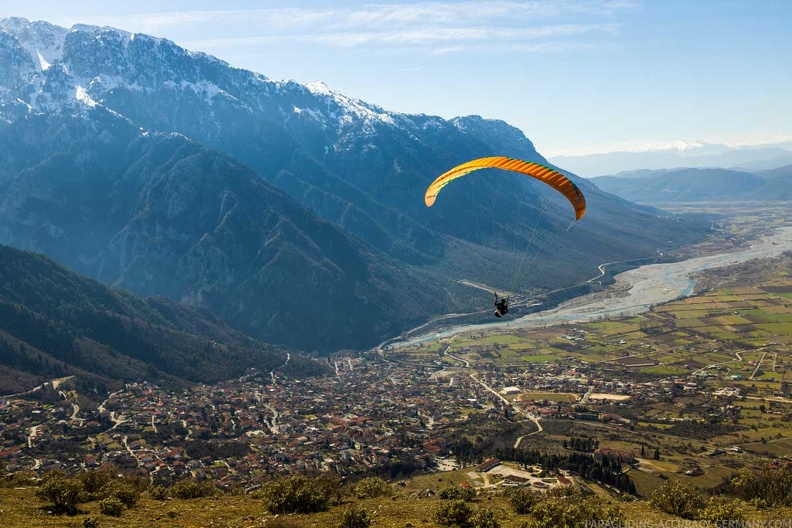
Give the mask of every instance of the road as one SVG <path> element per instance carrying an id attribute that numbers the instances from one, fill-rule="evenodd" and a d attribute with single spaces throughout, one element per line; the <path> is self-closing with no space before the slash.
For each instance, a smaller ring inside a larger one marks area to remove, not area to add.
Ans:
<path id="1" fill-rule="evenodd" d="M 468 361 L 458 357 L 451 354 L 447 352 L 452 349 L 451 345 L 449 345 L 444 349 L 444 354 L 453 359 L 460 362 L 464 363 L 465 368 L 469 368 L 470 367 L 470 363 Z"/>
<path id="2" fill-rule="evenodd" d="M 753 381 L 762 364 L 767 354 L 767 351 L 764 351 L 762 356 L 759 361 L 758 361 L 754 370 L 749 379 Z"/>
<path id="3" fill-rule="evenodd" d="M 534 313 L 515 319 L 495 323 L 458 325 L 444 330 L 402 339 L 398 338 L 391 339 L 380 345 L 380 351 L 384 345 L 397 348 L 424 343 L 468 333 L 487 331 L 506 331 L 544 327 L 567 323 L 589 321 L 607 317 L 631 316 L 648 311 L 652 306 L 689 296 L 694 292 L 695 282 L 691 275 L 709 269 L 724 267 L 757 259 L 776 257 L 787 251 L 792 251 L 792 227 L 785 227 L 777 230 L 774 234 L 755 241 L 750 248 L 734 252 L 698 257 L 678 262 L 647 265 L 618 274 L 615 278 L 615 284 L 605 291 L 589 294 L 566 301 L 555 308 Z M 431 323 L 426 324 L 402 335 L 407 336 Z"/>
<path id="4" fill-rule="evenodd" d="M 276 368 L 271 371 L 270 374 L 272 382 L 275 383 L 275 377 L 274 372 L 277 370 L 284 368 L 288 363 L 290 359 L 290 354 L 288 351 L 286 360 L 283 364 Z"/>
<path id="5" fill-rule="evenodd" d="M 527 415 L 530 421 L 534 422 L 537 428 L 537 430 L 522 436 L 517 439 L 514 445 L 514 449 L 518 449 L 520 444 L 524 437 L 535 435 L 542 432 L 543 428 L 538 418 L 529 412 Z"/>
<path id="6" fill-rule="evenodd" d="M 525 412 L 517 407 L 513 407 L 516 414 L 523 414 L 537 426 L 537 430 L 522 436 L 517 439 L 514 445 L 515 450 L 518 448 L 523 438 L 540 433 L 543 429 L 538 418 L 531 413 Z M 475 382 L 479 384 L 498 398 L 506 405 L 511 406 L 511 403 L 500 394 L 485 383 L 477 378 L 473 372 L 469 375 Z"/>
<path id="7" fill-rule="evenodd" d="M 48 381 L 27 391 L 22 392 L 14 394 L 6 395 L 0 395 L 1 397 L 6 398 L 18 397 L 34 393 L 41 390 L 50 383 L 53 388 L 57 390 L 60 385 L 71 379 L 76 377 L 72 375 Z"/>
<path id="8" fill-rule="evenodd" d="M 700 373 L 712 367 L 734 363 L 739 362 L 743 362 L 743 359 L 739 352 L 733 352 L 737 358 L 737 360 L 732 360 L 721 362 L 711 364 L 699 369 L 692 372 L 690 376 L 695 376 Z"/>
<path id="9" fill-rule="evenodd" d="M 35 438 L 37 434 L 38 429 L 41 425 L 31 426 L 27 441 L 28 445 L 28 449 L 33 447 L 33 441 Z"/>

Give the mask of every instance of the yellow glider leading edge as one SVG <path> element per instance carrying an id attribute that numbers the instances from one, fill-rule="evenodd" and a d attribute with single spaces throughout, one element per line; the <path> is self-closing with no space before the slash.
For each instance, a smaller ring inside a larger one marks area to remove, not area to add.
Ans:
<path id="1" fill-rule="evenodd" d="M 429 208 L 433 205 L 440 190 L 453 180 L 466 175 L 474 171 L 487 168 L 496 168 L 521 173 L 539 180 L 551 186 L 565 196 L 574 207 L 576 220 L 580 220 L 586 212 L 586 203 L 585 198 L 577 185 L 557 171 L 536 163 L 500 156 L 475 159 L 459 165 L 455 167 L 438 177 L 428 188 L 425 194 L 425 203 Z"/>

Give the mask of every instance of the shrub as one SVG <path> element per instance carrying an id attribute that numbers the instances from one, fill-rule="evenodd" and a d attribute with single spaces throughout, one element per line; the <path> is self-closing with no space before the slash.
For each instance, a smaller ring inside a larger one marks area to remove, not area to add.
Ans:
<path id="1" fill-rule="evenodd" d="M 473 513 L 472 508 L 463 500 L 453 500 L 455 501 L 443 503 L 433 514 L 431 519 L 438 524 L 450 526 L 467 526 L 470 519 Z"/>
<path id="2" fill-rule="evenodd" d="M 353 507 L 344 511 L 340 522 L 337 528 L 369 528 L 371 524 L 371 520 L 366 510 L 361 507 Z"/>
<path id="3" fill-rule="evenodd" d="M 731 482 L 732 487 L 737 495 L 744 500 L 749 501 L 756 500 L 757 502 L 761 501 L 768 507 L 792 506 L 792 472 L 789 468 L 773 469 L 766 468 L 760 472 L 756 472 L 746 469 L 740 470 L 737 476 Z"/>
<path id="4" fill-rule="evenodd" d="M 104 515 L 117 517 L 121 516 L 124 509 L 124 505 L 118 498 L 112 497 L 107 497 L 109 498 L 102 499 L 99 503 L 100 512 Z"/>
<path id="5" fill-rule="evenodd" d="M 162 485 L 158 485 L 150 488 L 149 493 L 153 500 L 166 500 L 168 495 L 168 489 Z"/>
<path id="6" fill-rule="evenodd" d="M 699 515 L 700 520 L 709 522 L 713 525 L 734 525 L 745 520 L 745 514 L 738 500 L 720 496 L 711 497 L 707 504 L 701 511 Z"/>
<path id="7" fill-rule="evenodd" d="M 180 499 L 193 499 L 215 495 L 216 489 L 211 480 L 199 481 L 192 479 L 185 479 L 174 484 L 170 489 L 170 494 L 174 497 Z"/>
<path id="8" fill-rule="evenodd" d="M 98 519 L 95 517 L 88 517 L 83 520 L 83 528 L 98 528 L 99 524 Z"/>
<path id="9" fill-rule="evenodd" d="M 106 498 L 114 497 L 120 500 L 126 508 L 131 508 L 138 502 L 140 495 L 139 491 L 130 484 L 122 480 L 113 480 L 104 485 L 99 492 L 99 497 Z"/>
<path id="10" fill-rule="evenodd" d="M 99 470 L 90 470 L 82 473 L 76 478 L 81 482 L 89 500 L 93 500 L 101 497 L 100 492 L 101 489 L 114 478 L 113 473 L 107 469 L 101 469 Z"/>
<path id="11" fill-rule="evenodd" d="M 46 481 L 36 490 L 36 494 L 40 499 L 52 502 L 57 510 L 71 514 L 76 513 L 78 504 L 84 501 L 85 495 L 82 484 L 78 481 L 56 477 Z"/>
<path id="12" fill-rule="evenodd" d="M 538 495 L 529 489 L 522 488 L 520 489 L 516 489 L 508 494 L 508 499 L 510 504 L 515 512 L 520 515 L 524 515 L 530 513 L 532 509 L 539 499 Z"/>
<path id="13" fill-rule="evenodd" d="M 28 487 L 36 485 L 37 482 L 34 473 L 27 471 L 19 471 L 14 473 L 11 477 L 9 484 L 10 487 Z"/>
<path id="14" fill-rule="evenodd" d="M 500 528 L 500 524 L 496 519 L 491 509 L 487 508 L 481 508 L 474 513 L 470 519 L 469 523 L 472 528 Z"/>
<path id="15" fill-rule="evenodd" d="M 536 528 L 554 528 L 562 526 L 566 528 L 582 528 L 596 524 L 615 526 L 622 524 L 623 520 L 623 514 L 618 506 L 604 502 L 600 499 L 576 500 L 567 496 L 567 498 L 550 498 L 536 503 L 532 510 L 532 515 L 536 518 Z"/>
<path id="16" fill-rule="evenodd" d="M 326 510 L 331 502 L 337 502 L 339 498 L 339 486 L 333 486 L 330 479 L 320 477 L 312 478 L 299 475 L 285 478 L 268 483 L 262 487 L 261 492 L 265 506 L 271 513 L 313 513 Z"/>
<path id="17" fill-rule="evenodd" d="M 386 481 L 378 477 L 372 477 L 368 478 L 365 478 L 356 483 L 352 488 L 352 492 L 355 497 L 361 499 L 373 498 L 385 496 L 389 496 L 393 494 L 393 487 Z"/>
<path id="18" fill-rule="evenodd" d="M 458 500 L 471 501 L 475 497 L 476 493 L 475 489 L 459 486 L 450 486 L 452 487 L 447 487 L 440 491 L 439 496 L 441 499 L 452 500 Z"/>
<path id="19" fill-rule="evenodd" d="M 651 497 L 650 504 L 654 507 L 668 514 L 677 516 L 688 519 L 695 519 L 705 504 L 704 499 L 700 493 L 689 485 L 681 482 L 669 482 L 665 483 L 654 491 Z"/>

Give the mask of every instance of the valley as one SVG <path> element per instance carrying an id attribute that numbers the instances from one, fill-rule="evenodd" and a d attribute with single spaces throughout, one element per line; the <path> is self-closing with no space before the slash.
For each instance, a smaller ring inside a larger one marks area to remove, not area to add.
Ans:
<path id="1" fill-rule="evenodd" d="M 594 437 L 601 447 L 631 453 L 640 463 L 629 471 L 642 497 L 676 474 L 700 487 L 712 487 L 737 467 L 757 467 L 768 457 L 783 457 L 792 438 L 792 401 L 789 393 L 792 335 L 790 256 L 779 255 L 788 248 L 788 230 L 783 228 L 773 237 L 751 242 L 752 250 L 726 254 L 733 260 L 703 260 L 711 265 L 683 266 L 686 272 L 697 270 L 695 290 L 624 317 L 607 316 L 608 312 L 570 322 L 560 317 L 529 326 L 466 327 L 465 332 L 439 334 L 360 355 L 336 354 L 328 359 L 334 376 L 300 379 L 277 371 L 251 371 L 237 379 L 175 391 L 149 382 L 128 384 L 96 406 L 69 389 L 69 379 L 59 380 L 59 389 L 31 398 L 18 395 L 0 398 L 6 467 L 15 472 L 61 469 L 71 472 L 111 463 L 147 476 L 153 483 L 188 477 L 211 478 L 220 488 L 251 487 L 281 473 L 330 470 L 348 476 L 372 474 L 404 477 L 441 467 L 463 467 L 512 448 L 558 451 L 566 438 Z M 660 451 L 660 462 L 641 458 L 641 453 Z M 463 440 L 472 443 L 467 455 L 457 449 Z M 612 292 L 625 291 L 618 277 Z M 489 433 L 474 433 L 484 423 Z M 728 228 L 740 230 L 739 219 Z M 765 258 L 747 260 L 748 254 Z"/>
<path id="2" fill-rule="evenodd" d="M 589 528 L 693 526 L 792 526 L 792 175 L 785 63 L 791 4 L 755 6 L 743 0 L 712 6 L 632 1 L 389 2 L 280 6 L 144 3 L 133 6 L 75 2 L 0 6 L 0 525 L 10 528 L 430 528 Z M 748 20 L 763 31 L 739 31 Z M 357 97 L 381 98 L 390 109 Z"/>

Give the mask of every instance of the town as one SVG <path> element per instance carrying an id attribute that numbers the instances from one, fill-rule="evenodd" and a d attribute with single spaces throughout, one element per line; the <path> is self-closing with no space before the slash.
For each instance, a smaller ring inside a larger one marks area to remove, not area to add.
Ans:
<path id="1" fill-rule="evenodd" d="M 656 319 L 691 306 L 692 299 L 663 306 L 645 318 L 555 327 L 513 335 L 479 335 L 402 350 L 329 358 L 332 376 L 294 380 L 278 373 L 250 372 L 236 380 L 172 391 L 149 383 L 127 384 L 92 408 L 80 408 L 81 399 L 65 379 L 41 388 L 33 397 L 0 399 L 3 444 L 0 453 L 8 471 L 43 473 L 54 468 L 70 472 L 111 464 L 146 475 L 153 483 L 167 483 L 187 476 L 211 479 L 221 488 L 253 488 L 275 475 L 332 471 L 342 476 L 379 475 L 395 478 L 426 470 L 454 469 L 487 460 L 491 452 L 472 460 L 453 452 L 454 443 L 472 435 L 471 423 L 485 421 L 494 436 L 503 431 L 513 448 L 559 450 L 571 437 L 596 436 L 600 451 L 632 464 L 644 457 L 644 468 L 657 467 L 660 450 L 669 464 L 669 455 L 728 455 L 748 461 L 772 455 L 767 442 L 792 441 L 792 405 L 784 375 L 789 365 L 789 353 L 769 338 L 746 345 L 711 338 L 713 334 L 656 327 Z M 745 290 L 741 295 L 754 297 L 753 305 L 784 308 L 786 299 L 764 291 Z M 725 307 L 707 296 L 698 297 L 698 309 L 705 301 L 721 312 L 745 300 L 733 294 Z M 694 477 L 703 465 L 687 461 L 678 470 Z M 700 437 L 695 431 L 703 424 L 710 433 Z M 667 441 L 672 434 L 681 437 L 679 444 Z"/>

